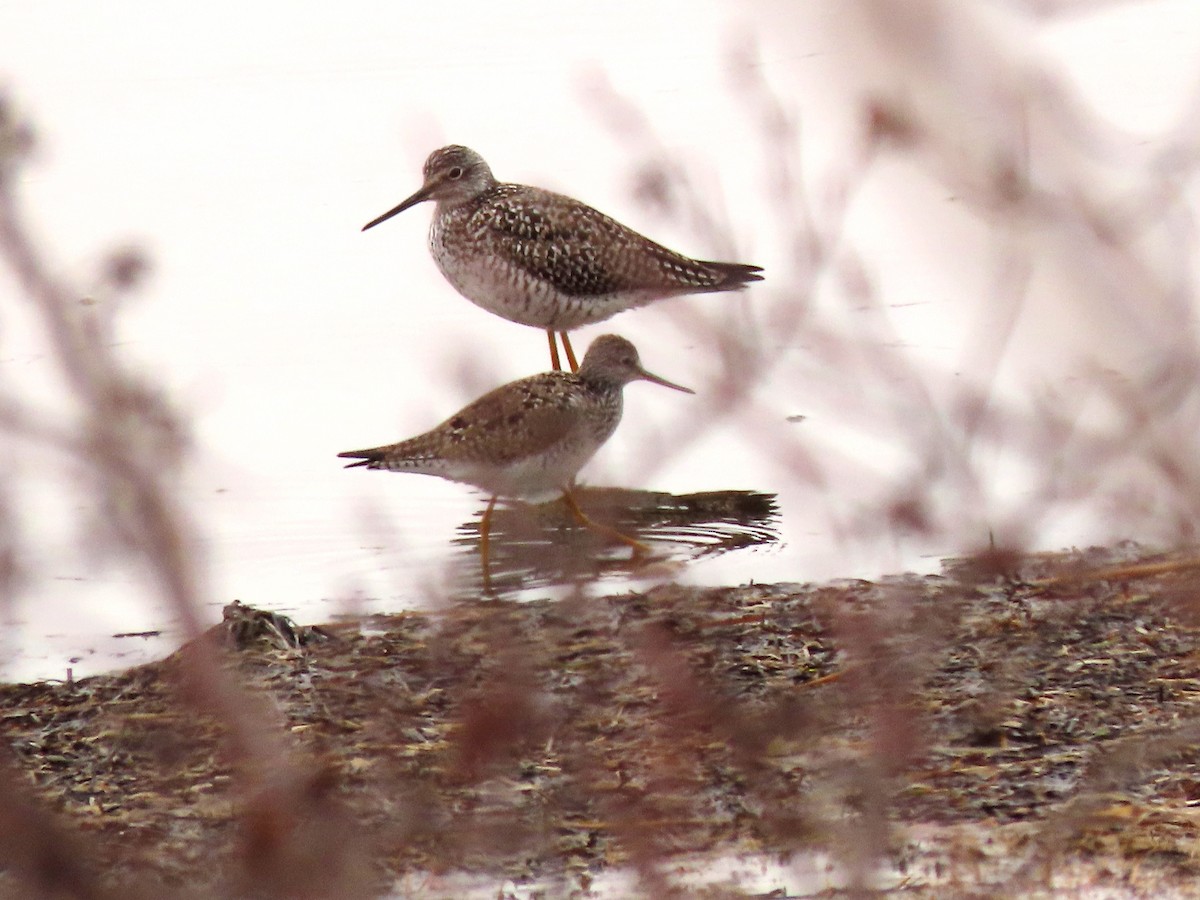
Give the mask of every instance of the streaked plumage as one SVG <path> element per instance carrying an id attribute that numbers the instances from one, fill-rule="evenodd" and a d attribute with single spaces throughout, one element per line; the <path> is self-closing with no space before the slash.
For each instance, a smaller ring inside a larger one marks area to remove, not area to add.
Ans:
<path id="1" fill-rule="evenodd" d="M 555 369 L 558 365 L 553 335 L 558 332 L 569 349 L 566 332 L 661 298 L 685 294 L 737 290 L 762 277 L 758 266 L 697 260 L 675 253 L 575 199 L 531 186 L 497 182 L 483 157 L 468 148 L 451 144 L 432 153 L 425 163 L 423 187 L 396 207 L 364 226 L 368 229 L 421 202 L 434 199 L 436 206 L 429 239 L 432 255 L 445 277 L 462 295 L 483 308 L 512 321 L 548 330 Z"/>
<path id="2" fill-rule="evenodd" d="M 547 372 L 511 382 L 486 394 L 428 432 L 396 444 L 340 453 L 339 457 L 359 460 L 347 466 L 429 474 L 479 487 L 492 497 L 480 528 L 486 572 L 487 532 L 491 509 L 497 496 L 539 501 L 562 495 L 582 522 L 594 526 L 578 509 L 570 495 L 576 473 L 614 432 L 621 418 L 623 387 L 633 380 L 646 380 L 688 393 L 692 392 L 643 370 L 634 344 L 616 335 L 604 335 L 593 341 L 577 373 Z M 638 542 L 620 535 L 614 535 L 638 548 Z"/>

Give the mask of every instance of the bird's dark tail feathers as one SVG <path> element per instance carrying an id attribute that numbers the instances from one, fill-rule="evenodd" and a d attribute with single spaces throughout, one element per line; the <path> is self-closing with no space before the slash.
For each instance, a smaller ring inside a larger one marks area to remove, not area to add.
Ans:
<path id="1" fill-rule="evenodd" d="M 382 457 L 380 451 L 376 449 L 348 451 L 337 454 L 339 458 L 346 458 L 357 459 L 358 461 L 347 464 L 345 468 L 361 467 L 378 468 Z"/>
<path id="2" fill-rule="evenodd" d="M 763 270 L 758 266 L 747 264 L 705 261 L 699 263 L 722 277 L 714 286 L 714 290 L 734 290 L 742 288 L 749 283 L 763 280 L 764 276 L 760 274 Z"/>

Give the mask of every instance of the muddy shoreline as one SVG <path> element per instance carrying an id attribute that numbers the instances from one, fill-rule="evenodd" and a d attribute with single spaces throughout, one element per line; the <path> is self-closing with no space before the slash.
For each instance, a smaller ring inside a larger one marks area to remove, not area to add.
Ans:
<path id="1" fill-rule="evenodd" d="M 1189 554 L 1157 554 L 1130 546 L 1041 556 L 996 555 L 948 564 L 941 575 L 866 581 L 698 589 L 667 585 L 647 592 L 518 604 L 485 601 L 314 629 L 237 604 L 208 637 L 263 728 L 282 749 L 273 772 L 249 764 L 227 724 L 212 717 L 188 690 L 185 648 L 161 662 L 75 682 L 0 685 L 0 722 L 8 781 L 45 820 L 45 837 L 69 841 L 90 896 L 151 896 L 165 885 L 177 896 L 374 896 L 405 873 L 473 871 L 500 881 L 553 883 L 555 895 L 583 895 L 597 872 L 631 866 L 648 890 L 669 892 L 671 860 L 698 853 L 831 854 L 851 882 L 870 885 L 881 868 L 906 873 L 904 896 L 944 896 L 946 879 L 970 891 L 1046 891 L 1065 867 L 1113 890 L 1190 893 L 1200 819 L 1200 568 Z M 10 834 L 0 889 L 14 897 L 40 875 Z"/>

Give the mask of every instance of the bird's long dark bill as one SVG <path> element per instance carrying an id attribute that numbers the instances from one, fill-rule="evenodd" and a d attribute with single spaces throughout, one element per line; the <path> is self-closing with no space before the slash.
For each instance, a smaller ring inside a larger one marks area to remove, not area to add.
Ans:
<path id="1" fill-rule="evenodd" d="M 429 187 L 424 185 L 421 189 L 392 209 L 371 221 L 364 226 L 361 231 L 365 231 L 387 220 L 409 208 L 427 199 L 429 194 Z"/>
<path id="2" fill-rule="evenodd" d="M 691 389 L 666 380 L 643 369 L 639 369 L 640 378 L 649 382 L 679 391 L 691 394 L 696 392 Z"/>

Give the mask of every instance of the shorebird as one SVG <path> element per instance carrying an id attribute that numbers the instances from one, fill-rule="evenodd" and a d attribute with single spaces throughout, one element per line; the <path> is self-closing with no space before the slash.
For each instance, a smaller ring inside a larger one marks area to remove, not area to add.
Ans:
<path id="1" fill-rule="evenodd" d="M 561 369 L 555 337 L 558 333 L 572 371 L 579 369 L 567 332 L 658 299 L 685 294 L 738 290 L 762 278 L 760 266 L 697 260 L 669 250 L 589 206 L 563 195 L 530 186 L 497 182 L 484 158 L 465 146 L 451 145 L 432 152 L 424 166 L 424 184 L 413 195 L 363 227 L 364 232 L 424 200 L 437 203 L 429 235 L 430 250 L 441 272 L 460 294 L 488 311 L 518 323 L 547 330 L 553 369 Z"/>
<path id="2" fill-rule="evenodd" d="M 560 496 L 578 522 L 632 547 L 635 558 L 649 549 L 639 541 L 588 518 L 571 494 L 576 473 L 614 433 L 622 414 L 624 385 L 638 379 L 688 393 L 693 391 L 645 371 L 633 343 L 616 335 L 603 335 L 591 344 L 577 373 L 546 372 L 508 383 L 482 396 L 428 432 L 393 445 L 338 453 L 338 457 L 359 460 L 346 466 L 434 475 L 480 488 L 490 496 L 480 524 L 480 550 L 485 582 L 488 578 L 489 531 L 492 512 L 499 496 L 541 502 Z"/>

